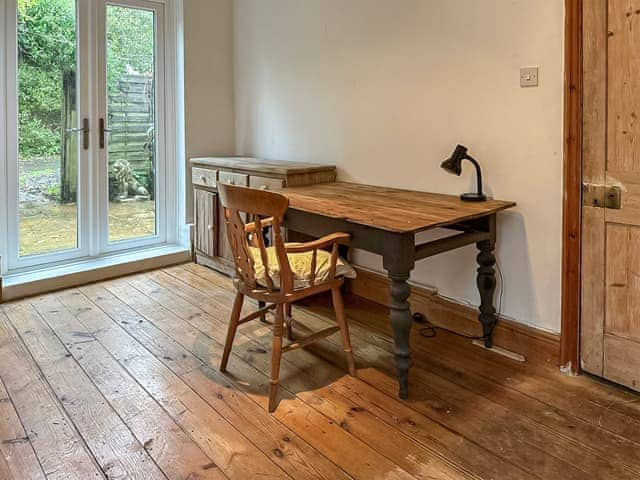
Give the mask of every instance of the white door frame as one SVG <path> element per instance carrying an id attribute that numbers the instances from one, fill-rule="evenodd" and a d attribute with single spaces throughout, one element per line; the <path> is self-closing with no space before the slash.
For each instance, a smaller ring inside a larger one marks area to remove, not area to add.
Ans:
<path id="1" fill-rule="evenodd" d="M 155 63 L 154 68 L 155 110 L 155 149 L 156 185 L 154 191 L 156 233 L 151 236 L 109 243 L 107 218 L 109 209 L 108 192 L 108 162 L 107 142 L 104 149 L 97 148 L 97 171 L 94 177 L 97 182 L 97 196 L 98 218 L 105 219 L 98 222 L 98 251 L 107 253 L 166 243 L 167 217 L 166 207 L 167 201 L 166 195 L 167 171 L 166 165 L 167 153 L 165 146 L 165 92 L 166 63 L 164 59 L 166 46 L 165 37 L 164 2 L 141 0 L 97 0 L 97 60 L 98 76 L 97 105 L 98 117 L 107 122 L 106 47 L 106 9 L 108 5 L 137 8 L 154 12 L 156 25 L 155 38 Z"/>
<path id="2" fill-rule="evenodd" d="M 89 59 L 97 59 L 104 54 L 104 42 L 99 40 L 104 27 L 99 20 L 106 0 L 78 0 L 78 64 L 88 65 L 78 80 L 81 110 L 78 114 L 79 121 L 89 117 L 91 133 L 90 149 L 79 156 L 79 219 L 79 244 L 76 250 L 23 257 L 18 257 L 17 206 L 17 97 L 16 0 L 0 0 L 0 10 L 6 22 L 0 24 L 0 92 L 6 93 L 0 101 L 0 144 L 7 147 L 0 149 L 0 273 L 15 272 L 58 265 L 117 253 L 128 252 L 164 245 L 188 245 L 188 229 L 185 224 L 185 182 L 183 100 L 182 0 L 115 0 L 106 3 L 145 8 L 160 12 L 156 19 L 158 48 L 164 49 L 164 55 L 156 55 L 156 98 L 162 100 L 157 107 L 157 178 L 156 199 L 157 235 L 148 238 L 107 244 L 107 218 L 103 217 L 103 229 L 91 229 L 107 211 L 108 187 L 105 155 L 98 148 L 98 119 L 103 112 L 99 100 L 100 87 L 94 79 L 100 78 L 98 60 L 89 63 Z M 101 192 L 92 198 L 88 191 Z"/>
<path id="3" fill-rule="evenodd" d="M 8 8 L 6 0 L 0 0 L 0 11 L 4 14 L 0 19 L 0 146 L 8 144 L 7 139 L 7 116 L 6 111 L 9 97 L 7 89 L 6 81 L 9 75 L 7 65 L 7 39 L 10 28 L 10 19 L 8 13 Z M 8 201 L 6 180 L 0 186 L 0 274 L 8 270 L 8 258 L 7 254 L 8 236 L 7 226 L 8 210 Z M 0 183 L 4 179 L 8 179 L 7 164 L 7 149 L 0 147 Z"/>

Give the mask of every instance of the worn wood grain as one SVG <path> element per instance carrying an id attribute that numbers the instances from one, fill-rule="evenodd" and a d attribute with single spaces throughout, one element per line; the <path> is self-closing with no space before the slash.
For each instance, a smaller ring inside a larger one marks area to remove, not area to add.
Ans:
<path id="1" fill-rule="evenodd" d="M 365 429 L 356 435 L 372 447 L 382 452 L 406 470 L 422 478 L 431 478 L 425 476 L 436 472 L 439 478 L 458 478 L 460 474 L 447 465 L 443 463 L 441 458 L 423 451 L 425 447 L 417 447 L 405 438 L 398 438 L 398 432 L 392 429 L 379 431 L 385 427 L 376 423 L 369 423 Z M 258 379 L 260 384 L 264 384 L 268 377 L 269 367 L 268 356 L 262 355 L 262 375 L 257 377 L 255 372 L 250 376 Z M 141 297 L 137 297 L 144 299 L 138 302 L 137 310 L 143 312 L 150 308 L 149 301 Z M 331 411 L 327 416 L 340 424 L 340 419 Z M 219 348 L 210 353 L 213 357 L 219 358 L 220 352 Z M 310 404 L 317 409 L 318 397 L 314 397 Z M 168 308 L 172 311 L 172 315 L 177 315 L 180 309 Z M 178 322 L 174 317 L 168 328 Z M 202 311 L 199 317 L 201 321 L 206 314 Z M 210 326 L 203 333 L 211 330 Z M 346 408 L 347 413 L 352 405 Z M 155 321 L 163 321 L 155 317 Z M 406 453 L 410 454 L 407 460 Z M 467 475 L 473 476 L 469 471 Z M 238 378 L 245 378 L 238 375 Z"/>
<path id="2" fill-rule="evenodd" d="M 425 354 L 417 357 L 417 364 L 420 368 L 420 373 L 427 371 L 474 392 L 514 412 L 518 412 L 539 424 L 541 429 L 548 429 L 554 436 L 558 436 L 578 445 L 587 445 L 591 455 L 599 456 L 601 460 L 613 459 L 634 474 L 640 474 L 640 444 L 603 429 L 597 425 L 598 417 L 592 418 L 592 423 L 560 410 L 534 396 L 540 389 L 545 390 L 544 381 L 525 392 L 511 386 L 517 381 L 517 370 L 506 371 L 504 367 L 488 358 L 474 358 L 476 353 L 486 353 L 480 349 L 468 353 L 468 348 L 457 348 L 450 344 L 455 342 L 440 343 L 425 341 L 425 339 L 414 338 L 415 348 Z M 354 324 L 354 341 L 360 354 L 366 357 L 367 363 L 380 369 L 385 356 L 390 355 L 389 343 L 379 336 L 369 334 L 358 324 Z M 315 328 L 319 327 L 318 321 L 321 317 L 310 317 L 304 316 L 303 323 L 311 321 Z M 338 347 L 333 341 L 328 356 L 334 355 Z M 598 411 L 600 419 L 607 410 L 601 407 Z M 563 394 L 563 389 L 556 389 L 554 395 Z M 385 352 L 369 347 L 375 345 Z M 538 397 L 545 398 L 543 394 L 538 393 Z M 568 408 L 572 404 L 564 403 Z M 521 408 L 526 404 L 527 409 Z"/>
<path id="3" fill-rule="evenodd" d="M 543 449 L 546 460 L 544 475 L 551 479 L 563 472 L 566 478 L 582 478 L 587 470 L 581 470 L 577 464 L 566 463 L 559 458 L 554 461 L 550 456 L 561 446 L 568 451 L 580 452 L 582 447 L 576 443 L 567 442 L 555 433 L 547 430 L 541 425 L 518 414 L 516 408 L 509 410 L 505 409 L 491 398 L 489 403 L 474 398 L 475 394 L 468 392 L 464 386 L 457 387 L 448 379 L 444 379 L 432 371 L 434 376 L 424 375 L 422 370 L 419 376 L 421 385 L 438 385 L 437 391 L 441 392 L 446 390 L 446 394 L 439 393 L 435 396 L 429 391 L 420 391 L 418 398 L 428 403 L 432 418 L 442 421 L 446 426 L 464 434 L 473 431 L 477 435 L 488 435 L 482 443 L 492 451 L 516 464 L 530 461 L 530 455 L 538 449 Z M 478 410 L 494 418 L 510 417 L 510 427 L 509 434 L 504 434 L 498 429 L 493 429 L 476 417 L 466 418 L 463 425 L 455 412 L 464 412 L 464 405 L 474 404 Z M 360 348 L 361 361 L 377 370 L 384 369 L 389 359 L 390 353 L 383 354 L 380 350 L 368 348 L 368 352 Z M 619 467 L 611 467 L 604 458 L 589 459 L 600 470 L 610 468 L 606 475 L 618 474 L 623 478 L 635 478 L 636 472 Z M 310 371 L 308 361 L 304 362 L 298 355 L 294 364 L 302 370 Z M 292 391 L 304 392 L 304 385 L 298 384 Z M 289 374 L 287 378 L 296 380 L 300 375 Z M 434 418 L 433 404 L 438 405 Z M 312 376 L 316 377 L 320 374 L 315 370 Z M 336 350 L 332 349 L 331 356 L 335 356 Z M 319 380 L 327 382 L 328 378 Z M 317 386 L 311 383 L 318 392 Z M 299 396 L 306 395 L 298 392 Z M 591 472 L 590 466 L 586 467 Z"/>
<path id="4" fill-rule="evenodd" d="M 483 439 L 481 443 L 493 453 L 501 457 L 506 457 L 507 461 L 513 461 L 516 465 L 526 463 L 531 453 L 531 446 L 526 446 L 522 443 L 522 450 L 514 452 L 510 449 L 506 449 L 500 447 L 501 442 L 496 440 L 495 436 L 487 432 L 490 438 Z M 307 376 L 300 374 L 289 374 L 283 382 L 287 384 L 290 391 L 294 391 L 299 395 L 304 395 L 304 391 L 312 384 L 316 389 L 318 384 L 314 384 Z M 175 275 L 179 275 L 192 286 L 201 289 L 203 294 L 211 287 L 211 281 L 207 281 L 203 277 L 199 280 L 186 271 L 189 267 L 184 269 L 168 269 Z M 293 364 L 299 365 L 304 371 L 309 372 L 313 371 L 315 376 L 326 370 L 326 366 L 319 366 L 313 367 L 313 359 L 308 359 L 304 363 L 302 353 L 296 356 L 296 360 L 285 362 L 282 368 L 293 368 Z M 363 364 L 367 364 L 367 361 L 375 360 L 377 368 L 384 364 L 384 369 L 388 371 L 390 363 L 388 358 L 384 358 L 385 356 L 382 351 L 374 349 L 370 357 L 366 357 Z M 269 330 L 262 328 L 262 334 L 250 331 L 251 326 L 247 325 L 241 330 L 255 340 L 262 339 L 262 348 L 266 350 L 268 346 L 264 341 L 264 336 Z M 545 464 L 546 468 L 551 469 L 555 468 L 556 473 L 567 469 L 566 475 L 570 475 L 571 468 L 561 461 L 557 461 L 556 466 L 551 459 L 547 459 Z M 244 351 L 243 358 L 245 361 L 254 362 L 259 361 L 260 356 L 252 353 L 244 343 L 239 347 Z M 460 425 L 451 425 L 448 421 L 448 415 L 443 415 L 434 417 L 434 421 L 443 422 L 446 427 L 459 432 Z M 528 435 L 523 432 L 521 441 L 537 430 L 534 426 L 528 426 Z M 201 275 L 209 277 L 212 281 L 216 273 L 211 273 L 205 270 L 200 270 Z M 579 478 L 583 473 L 574 468 L 574 478 Z M 327 383 L 331 378 L 335 379 L 336 372 L 335 371 L 328 378 L 323 379 Z M 502 445 L 513 445 L 514 443 L 505 436 L 504 439 L 508 443 Z M 299 379 L 297 384 L 292 387 L 292 383 L 295 379 Z M 433 379 L 429 378 L 424 383 L 431 384 Z M 468 427 L 467 423 L 474 420 L 467 419 L 464 426 Z M 480 430 L 488 428 L 487 426 L 481 427 L 477 426 Z M 554 470 L 546 470 L 548 476 Z M 518 413 L 514 413 L 512 417 L 517 417 Z M 462 393 L 452 393 L 455 396 Z M 512 418 L 511 422 L 518 420 Z M 550 434 L 548 438 L 554 438 Z M 515 445 L 520 444 L 516 442 Z"/>
<path id="5" fill-rule="evenodd" d="M 580 259 L 581 229 L 581 204 L 582 180 L 581 169 L 582 139 L 582 105 L 582 38 L 583 4 L 582 0 L 565 0 L 565 14 L 564 71 L 565 75 L 564 90 L 564 142 L 563 175 L 562 258 L 562 312 L 561 323 L 562 333 L 560 347 L 560 365 L 565 372 L 573 374 L 578 373 L 579 343 L 581 263 Z"/>
<path id="6" fill-rule="evenodd" d="M 448 225 L 488 215 L 515 206 L 514 202 L 491 200 L 484 202 L 463 202 L 458 196 L 414 191 L 343 182 L 334 182 L 287 188 L 278 191 L 289 198 L 290 208 L 330 217 L 344 219 L 349 222 L 398 233 L 411 233 Z"/>
<path id="7" fill-rule="evenodd" d="M 471 349 L 465 339 L 443 332 L 438 332 L 443 341 L 428 341 L 415 332 L 413 346 L 420 354 L 419 360 L 426 369 L 433 365 L 433 370 L 464 386 L 472 387 L 477 391 L 506 405 L 512 395 L 508 390 L 514 390 L 524 396 L 519 400 L 531 406 L 523 411 L 536 421 L 544 423 L 559 432 L 570 436 L 591 445 L 591 438 L 602 437 L 597 446 L 606 455 L 633 458 L 637 455 L 636 448 L 640 441 L 640 402 L 637 396 L 613 387 L 595 383 L 587 377 L 568 377 L 548 368 L 541 368 L 535 363 L 520 363 L 478 348 Z M 374 304 L 350 298 L 350 318 L 355 341 L 373 345 L 388 350 L 390 330 L 380 313 L 381 309 Z M 484 382 L 469 378 L 465 372 L 493 382 L 482 387 Z M 320 304 L 311 309 L 322 317 L 327 309 Z M 628 443 L 623 440 L 628 438 L 632 443 Z M 517 403 L 513 406 L 520 411 Z"/>
<path id="8" fill-rule="evenodd" d="M 636 390 L 640 390 L 640 343 L 635 342 L 612 334 L 606 334 L 604 337 L 605 346 L 604 373 L 607 378 Z"/>
<path id="9" fill-rule="evenodd" d="M 376 470 L 388 473 L 389 478 L 409 478 L 406 472 L 383 459 L 372 461 L 374 457 L 367 446 L 358 442 L 340 429 L 339 425 L 329 422 L 319 413 L 301 403 L 295 402 L 300 406 L 293 411 L 289 408 L 283 406 L 280 413 L 276 414 L 276 418 L 282 421 L 283 416 L 290 416 L 294 419 L 283 422 L 308 443 L 312 445 L 339 466 L 358 478 L 371 478 Z M 187 345 L 191 344 L 187 338 L 203 334 L 194 329 L 190 329 L 172 314 L 168 315 L 152 310 L 146 309 L 146 318 L 171 335 L 181 339 Z M 268 376 L 261 376 L 261 381 L 259 385 L 244 378 L 238 380 L 240 385 L 246 384 L 256 397 L 263 408 L 268 405 L 263 393 Z M 209 347 L 204 351 L 205 355 L 201 357 L 201 361 L 207 361 L 211 358 L 216 364 L 222 349 L 219 343 L 214 350 Z M 347 447 L 370 453 L 364 457 L 367 461 L 361 461 L 347 454 Z M 194 351 L 194 360 L 199 352 L 201 356 L 203 351 L 199 349 Z M 331 442 L 327 441 L 331 436 L 335 437 Z M 185 329 L 188 335 L 185 339 Z M 204 338 L 199 344 L 204 344 Z"/>
<path id="10" fill-rule="evenodd" d="M 143 444 L 134 437 L 128 427 L 108 403 L 77 363 L 36 312 L 31 304 L 13 304 L 5 308 L 8 317 L 17 330 L 63 406 L 85 441 L 103 471 L 109 477 L 126 477 L 154 479 L 162 480 L 166 478 L 145 450 Z"/>
<path id="11" fill-rule="evenodd" d="M 218 220 L 218 213 L 217 209 L 218 203 L 216 194 L 200 189 L 194 189 L 194 199 L 195 229 L 194 248 L 203 254 L 211 257 L 217 255 L 218 249 L 218 234 L 217 230 Z"/>
<path id="12" fill-rule="evenodd" d="M 282 359 L 282 407 L 268 415 L 265 389 L 269 373 L 270 324 L 241 324 L 226 376 L 211 367 L 219 362 L 234 291 L 231 279 L 192 264 L 115 280 L 9 305 L 32 312 L 20 328 L 40 363 L 61 349 L 71 355 L 39 371 L 11 325 L 0 317 L 0 398 L 8 396 L 28 434 L 40 414 L 46 426 L 54 416 L 46 409 L 48 384 L 59 394 L 65 387 L 59 371 L 87 377 L 107 407 L 112 408 L 167 478 L 237 478 L 348 478 L 583 479 L 638 478 L 640 467 L 640 397 L 586 377 L 568 377 L 541 365 L 518 363 L 473 346 L 459 338 L 442 332 L 434 339 L 424 339 L 414 332 L 413 396 L 409 402 L 398 401 L 389 361 L 391 354 L 390 330 L 384 307 L 350 296 L 344 297 L 359 369 L 357 378 L 346 376 L 340 338 L 332 336 L 310 348 L 298 349 Z M 42 437 L 53 438 L 41 428 L 32 438 L 37 460 L 45 460 L 51 478 L 87 478 L 66 454 L 52 461 L 51 452 L 65 452 L 54 442 L 41 443 Z M 294 335 L 331 325 L 330 298 L 296 304 Z M 67 408 L 78 428 L 67 418 L 67 427 L 99 477 L 103 475 L 83 442 L 96 433 L 79 423 L 93 423 L 93 415 L 81 416 L 69 402 L 59 403 L 49 390 L 50 402 L 59 407 L 59 418 L 66 419 Z M 622 356 L 607 363 L 638 370 L 626 356 L 627 349 L 608 349 Z M 0 455 L 0 474 L 8 479 L 8 462 Z M 22 348 L 26 356 L 6 354 Z M 255 305 L 246 305 L 242 313 L 253 312 Z M 606 338 L 627 340 L 609 333 Z M 39 376 L 29 375 L 29 365 Z"/>
<path id="13" fill-rule="evenodd" d="M 180 426 L 172 420 L 165 410 L 142 388 L 79 321 L 54 297 L 46 297 L 34 303 L 35 308 L 100 391 L 109 403 L 131 430 L 144 449 L 169 479 L 222 479 L 226 478 L 217 468 L 211 458 L 207 457 Z"/>
<path id="14" fill-rule="evenodd" d="M 640 113 L 640 80 L 640 57 L 638 53 L 640 24 L 640 3 L 636 0 L 613 1 L 599 0 L 592 2 L 584 2 L 584 82 L 585 88 L 584 111 L 584 134 L 585 146 L 584 169 L 586 182 L 617 186 L 622 190 L 620 209 L 601 209 L 585 206 L 583 216 L 583 255 L 584 271 L 582 285 L 585 290 L 582 301 L 583 315 L 581 335 L 584 370 L 637 389 L 637 380 L 632 367 L 640 335 L 640 325 L 637 320 L 638 269 L 640 233 L 640 158 L 636 146 L 640 132 L 640 125 L 637 118 Z M 617 349 L 610 352 L 606 348 Z"/>
<path id="15" fill-rule="evenodd" d="M 300 162 L 282 161 L 268 160 L 250 157 L 240 157 L 198 157 L 190 159 L 192 165 L 200 165 L 237 172 L 252 173 L 267 175 L 281 176 L 307 174 L 319 172 L 332 172 L 335 179 L 336 166 L 328 165 L 324 165 Z"/>
<path id="16" fill-rule="evenodd" d="M 44 480 L 45 476 L 36 456 L 30 441 L 19 418 L 2 380 L 0 378 L 0 477 L 9 480 L 28 478 L 34 480 Z"/>
<path id="17" fill-rule="evenodd" d="M 88 450 L 84 441 L 77 431 L 37 367 L 35 363 L 4 313 L 0 312 L 0 375 L 19 416 L 47 479 L 65 480 L 70 479 L 84 480 L 105 478 L 100 468 Z"/>
<path id="18" fill-rule="evenodd" d="M 620 436 L 602 430 L 597 424 L 602 422 L 602 418 L 607 412 L 607 408 L 599 408 L 590 419 L 593 423 L 576 418 L 572 415 L 559 411 L 553 406 L 537 400 L 534 395 L 538 391 L 545 388 L 546 381 L 540 382 L 528 390 L 529 396 L 502 386 L 505 381 L 510 385 L 514 372 L 509 373 L 492 364 L 490 368 L 482 368 L 488 359 L 484 358 L 463 358 L 465 349 L 457 349 L 451 358 L 451 345 L 437 344 L 440 348 L 439 355 L 445 357 L 446 361 L 434 359 L 434 350 L 424 351 L 429 354 L 420 357 L 420 374 L 426 370 L 473 391 L 515 412 L 523 412 L 528 418 L 546 428 L 553 437 L 560 436 L 570 441 L 562 448 L 568 450 L 588 445 L 587 451 L 599 458 L 594 459 L 594 469 L 599 471 L 603 461 L 612 458 L 625 467 L 617 474 L 631 478 L 639 472 L 640 458 L 638 454 L 638 443 L 626 440 Z M 389 356 L 390 345 L 388 339 L 367 335 L 365 330 L 357 323 L 353 324 L 354 343 L 358 348 L 360 355 L 365 355 L 365 362 L 382 369 L 386 368 L 385 352 L 371 348 L 371 344 L 378 344 Z M 500 383 L 484 380 L 482 373 L 497 371 L 503 375 L 510 375 Z M 371 325 L 372 312 L 361 307 L 355 310 L 363 315 L 362 325 Z M 334 359 L 339 347 L 335 339 L 328 339 L 334 345 L 327 358 Z M 469 352 L 485 358 L 491 354 L 479 349 Z M 550 398 L 552 401 L 564 393 L 564 388 L 558 388 Z M 478 375 L 468 375 L 459 373 L 471 368 Z M 213 279 L 212 274 L 204 270 L 199 270 L 202 276 Z M 191 284 L 206 288 L 207 283 L 198 283 L 190 279 Z M 572 403 L 570 399 L 562 405 L 570 409 Z M 413 345 L 419 345 L 425 341 L 416 338 Z M 312 328 L 320 328 L 324 324 L 315 322 Z M 555 373 L 556 377 L 569 381 L 576 380 L 562 377 Z M 428 378 L 424 383 L 433 384 L 432 378 Z M 304 316 L 304 324 L 313 317 Z M 377 319 L 384 319 L 379 309 Z M 452 363 L 456 365 L 455 369 L 447 366 Z M 626 425 L 633 419 L 627 418 Z M 525 409 L 521 408 L 525 404 L 529 406 Z M 422 357 L 430 360 L 421 361 Z M 357 337 L 364 338 L 364 342 Z"/>
<path id="19" fill-rule="evenodd" d="M 385 455 L 408 472 L 416 475 L 420 478 L 460 478 L 461 474 L 437 457 L 412 444 L 411 440 L 397 437 L 397 432 L 391 430 L 375 432 L 375 428 L 381 429 L 385 426 L 372 424 L 358 438 L 365 442 L 364 446 L 345 435 L 337 426 L 330 429 L 335 437 L 336 448 L 342 448 L 341 445 L 352 443 L 350 447 L 365 451 L 367 444 Z M 136 311 L 144 312 L 145 317 L 155 323 L 172 336 L 180 334 L 180 330 L 176 331 L 176 325 L 179 321 L 174 314 L 161 314 L 152 308 L 152 304 L 142 296 L 137 299 L 135 307 Z M 268 355 L 261 355 L 261 373 L 244 371 L 237 377 L 257 388 L 268 384 L 269 367 Z M 321 438 L 309 437 L 310 432 L 324 432 L 327 428 L 326 423 L 318 413 L 310 411 L 304 416 L 307 428 L 298 433 L 305 436 L 307 441 L 317 445 Z M 348 465 L 342 452 L 335 450 L 329 450 L 325 453 L 336 463 Z M 208 360 L 211 355 L 214 364 L 220 355 L 221 350 L 219 345 L 215 350 L 210 350 L 204 360 Z M 364 465 L 353 465 L 348 467 L 353 474 L 356 467 L 360 469 L 354 472 L 363 471 Z M 293 415 L 290 408 L 283 407 L 284 415 Z M 339 418 L 330 415 L 330 419 L 339 424 Z M 315 408 L 317 400 L 309 403 Z M 296 419 L 301 415 L 299 411 L 294 415 Z M 124 289 L 120 291 L 122 295 L 128 290 Z M 122 300 L 130 303 L 129 297 Z M 201 321 L 205 312 L 201 312 L 200 317 Z M 323 426 L 321 431 L 317 429 L 318 425 Z M 322 433 L 322 438 L 331 433 Z M 190 344 L 188 337 L 183 341 Z M 384 463 L 380 462 L 378 466 L 382 467 Z M 245 378 L 245 373 L 250 376 Z"/>
<path id="20" fill-rule="evenodd" d="M 187 431 L 205 453 L 213 460 L 220 470 L 230 477 L 288 478 L 286 474 L 272 462 L 180 379 L 180 375 L 198 368 L 201 364 L 182 347 L 117 299 L 103 287 L 94 286 L 81 289 L 85 295 L 67 295 L 60 298 L 87 328 L 93 331 L 99 342 L 112 353 L 127 370 L 162 406 L 181 427 Z M 129 334 L 134 334 L 142 343 L 140 345 Z"/>

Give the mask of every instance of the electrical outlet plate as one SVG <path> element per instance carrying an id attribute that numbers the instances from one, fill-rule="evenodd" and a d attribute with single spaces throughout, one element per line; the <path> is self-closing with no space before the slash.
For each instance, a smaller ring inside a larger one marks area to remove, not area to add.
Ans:
<path id="1" fill-rule="evenodd" d="M 538 87 L 538 67 L 520 67 L 520 87 Z"/>

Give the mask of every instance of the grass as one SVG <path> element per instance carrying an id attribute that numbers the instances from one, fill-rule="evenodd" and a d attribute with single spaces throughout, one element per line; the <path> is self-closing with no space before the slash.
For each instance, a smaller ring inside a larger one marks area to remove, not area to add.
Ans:
<path id="1" fill-rule="evenodd" d="M 59 204 L 52 202 L 45 204 L 39 204 L 32 206 L 23 206 L 20 210 L 20 255 L 23 256 L 75 248 L 77 241 L 77 208 L 75 204 Z M 111 203 L 109 210 L 109 240 L 113 242 L 133 238 L 153 235 L 155 231 L 155 205 L 153 201 L 138 201 L 134 202 Z"/>

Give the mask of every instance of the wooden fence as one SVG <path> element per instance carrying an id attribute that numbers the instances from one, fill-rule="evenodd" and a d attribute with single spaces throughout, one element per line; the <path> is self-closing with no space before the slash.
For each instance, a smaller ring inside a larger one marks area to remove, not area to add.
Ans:
<path id="1" fill-rule="evenodd" d="M 111 131 L 108 137 L 109 170 L 117 160 L 128 162 L 136 179 L 153 195 L 155 177 L 154 140 L 155 110 L 154 105 L 153 76 L 138 74 L 128 74 L 119 80 L 116 88 L 111 91 L 108 100 L 108 124 Z M 77 190 L 77 152 L 67 133 L 67 140 L 63 142 L 61 165 L 61 198 L 63 202 L 75 202 Z M 76 91 L 76 81 L 74 71 L 64 75 L 63 125 L 68 129 L 77 126 Z"/>
<path id="2" fill-rule="evenodd" d="M 154 129 L 155 121 L 153 79 L 152 75 L 130 74 L 119 80 L 117 89 L 110 94 L 108 108 L 110 133 L 108 145 L 110 167 L 117 161 L 125 160 L 129 163 L 137 180 L 149 191 L 153 191 L 154 173 Z"/>

